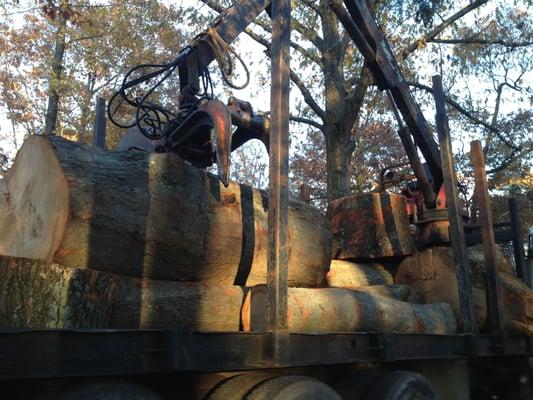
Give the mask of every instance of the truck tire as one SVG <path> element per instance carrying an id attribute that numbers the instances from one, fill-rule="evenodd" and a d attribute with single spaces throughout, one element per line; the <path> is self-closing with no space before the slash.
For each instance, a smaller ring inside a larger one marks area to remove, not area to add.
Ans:
<path id="1" fill-rule="evenodd" d="M 365 400 L 438 400 L 438 396 L 434 387 L 423 375 L 408 371 L 394 371 L 387 374 L 384 378 L 376 380 L 365 396 Z"/>
<path id="2" fill-rule="evenodd" d="M 341 400 L 341 397 L 331 388 L 327 385 L 313 378 L 302 376 L 277 376 L 269 374 L 244 374 L 230 378 L 219 385 L 206 396 L 205 400 Z"/>
<path id="3" fill-rule="evenodd" d="M 254 388 L 245 398 L 247 400 L 341 400 L 340 396 L 329 386 L 313 378 L 302 376 L 279 376 L 266 381 Z"/>
<path id="4" fill-rule="evenodd" d="M 57 398 L 57 400 L 162 400 L 162 398 L 154 392 L 143 386 L 125 381 L 115 380 L 105 380 L 101 381 L 85 381 L 78 384 L 73 384 L 70 388 L 63 391 Z"/>

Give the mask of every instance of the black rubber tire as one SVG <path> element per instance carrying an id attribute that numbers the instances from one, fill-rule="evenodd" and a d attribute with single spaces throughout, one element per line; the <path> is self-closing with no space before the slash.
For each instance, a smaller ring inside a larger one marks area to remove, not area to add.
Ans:
<path id="1" fill-rule="evenodd" d="M 272 379 L 276 375 L 265 373 L 243 373 L 245 374 L 236 375 L 228 378 L 220 382 L 213 387 L 205 397 L 204 400 L 242 400 L 251 391 L 257 386 L 269 379 Z"/>
<path id="2" fill-rule="evenodd" d="M 437 392 L 433 386 L 423 375 L 408 371 L 395 371 L 387 373 L 383 378 L 375 380 L 366 394 L 365 400 L 438 400 Z"/>
<path id="3" fill-rule="evenodd" d="M 341 400 L 341 397 L 331 388 L 327 385 L 315 379 L 304 376 L 277 376 L 270 374 L 262 374 L 251 373 L 235 376 L 230 378 L 216 386 L 205 398 L 207 400 Z"/>
<path id="4" fill-rule="evenodd" d="M 163 400 L 160 396 L 146 387 L 131 382 L 109 379 L 111 380 L 93 381 L 83 381 L 73 385 L 69 388 L 64 390 L 57 398 L 57 400 Z"/>
<path id="5" fill-rule="evenodd" d="M 252 390 L 243 400 L 341 400 L 341 397 L 330 387 L 324 383 L 312 378 L 304 376 L 279 376 L 262 383 Z"/>

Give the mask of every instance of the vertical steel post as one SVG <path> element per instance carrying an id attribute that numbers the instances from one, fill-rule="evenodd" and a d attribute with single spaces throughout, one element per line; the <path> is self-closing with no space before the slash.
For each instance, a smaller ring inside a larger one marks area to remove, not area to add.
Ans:
<path id="1" fill-rule="evenodd" d="M 268 289 L 267 300 L 267 331 L 273 333 L 271 355 L 274 361 L 281 361 L 286 354 L 284 347 L 287 329 L 288 261 L 288 248 L 287 244 L 288 230 L 288 142 L 289 120 L 289 70 L 290 56 L 289 52 L 290 38 L 290 19 L 291 7 L 290 0 L 273 0 L 272 6 L 271 83 L 271 108 L 269 180 L 268 233 L 269 242 L 267 280 Z"/>
<path id="2" fill-rule="evenodd" d="M 527 284 L 528 284 L 525 262 L 524 247 L 524 243 L 521 230 L 522 228 L 521 220 L 516 199 L 514 198 L 509 198 L 508 203 L 510 214 L 510 220 L 513 239 L 513 244 L 516 272 L 517 276 L 521 279 Z"/>
<path id="3" fill-rule="evenodd" d="M 445 108 L 444 98 L 441 77 L 437 75 L 433 77 L 433 85 L 436 108 L 436 124 L 439 141 L 443 174 L 443 182 L 445 189 L 447 206 L 450 224 L 450 237 L 452 245 L 452 250 L 456 266 L 456 271 L 461 311 L 463 319 L 463 331 L 466 333 L 476 333 L 476 323 L 471 295 L 472 291 L 471 286 L 464 231 L 462 220 L 456 181 L 456 176 L 447 116 Z"/>
<path id="4" fill-rule="evenodd" d="M 503 318 L 497 260 L 493 218 L 491 209 L 485 168 L 485 164 L 481 142 L 478 140 L 471 142 L 471 151 L 470 153 L 474 169 L 476 197 L 477 197 L 479 206 L 479 213 L 487 279 L 488 306 L 490 318 L 490 324 L 492 333 L 497 334 L 503 333 Z"/>
<path id="5" fill-rule="evenodd" d="M 100 148 L 105 148 L 106 130 L 106 114 L 105 99 L 101 97 L 97 97 L 95 109 L 94 127 L 93 136 L 93 145 Z"/>

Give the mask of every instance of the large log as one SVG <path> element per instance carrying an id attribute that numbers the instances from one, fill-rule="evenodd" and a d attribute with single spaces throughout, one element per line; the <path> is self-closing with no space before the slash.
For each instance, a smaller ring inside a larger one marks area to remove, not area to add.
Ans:
<path id="1" fill-rule="evenodd" d="M 410 302 L 412 296 L 411 289 L 406 285 L 371 285 L 369 286 L 360 286 L 356 288 L 357 291 L 364 292 L 368 293 L 382 296 L 401 301 L 406 301 Z"/>
<path id="2" fill-rule="evenodd" d="M 5 328 L 104 328 L 108 326 L 112 305 L 112 299 L 115 287 L 115 281 L 107 275 L 97 271 L 85 269 L 67 268 L 37 260 L 0 256 L 0 327 Z"/>
<path id="3" fill-rule="evenodd" d="M 71 268 L 36 260 L 10 257 L 0 257 L 0 328 L 114 328 L 131 329 L 144 328 L 149 329 L 164 328 L 207 331 L 238 331 L 240 326 L 240 313 L 245 291 L 243 287 L 228 285 L 216 285 L 163 281 L 125 277 L 88 269 Z"/>
<path id="4" fill-rule="evenodd" d="M 328 287 L 351 288 L 357 288 L 361 286 L 378 285 L 390 285 L 394 283 L 393 277 L 391 273 L 385 269 L 382 265 L 374 263 L 369 264 L 352 262 L 340 260 L 332 260 L 329 271 L 326 276 Z"/>
<path id="5" fill-rule="evenodd" d="M 454 260 L 450 248 L 446 247 L 432 247 L 405 259 L 399 266 L 395 278 L 396 283 L 409 285 L 415 293 L 419 295 L 422 301 L 427 303 L 444 302 L 450 304 L 460 325 L 462 320 L 461 316 Z M 504 314 L 504 325 L 508 331 L 533 334 L 533 316 L 530 311 L 533 307 L 533 291 L 513 275 L 511 265 L 502 253 L 497 251 L 498 265 Z M 474 312 L 478 325 L 482 329 L 486 329 L 488 314 L 487 308 L 486 279 L 483 251 L 482 247 L 478 245 L 467 248 L 470 274 L 472 285 L 472 298 L 474 306 Z"/>
<path id="6" fill-rule="evenodd" d="M 348 260 L 388 259 L 406 256 L 415 252 L 415 246 L 410 232 L 408 223 L 405 197 L 400 195 L 384 193 L 367 193 L 353 195 L 332 201 L 328 207 L 328 214 L 330 219 L 333 236 L 333 258 Z"/>
<path id="7" fill-rule="evenodd" d="M 456 326 L 455 317 L 449 305 L 443 303 L 433 304 L 412 304 L 371 293 L 355 290 L 336 288 L 289 288 L 288 295 L 288 329 L 293 332 L 348 332 L 363 331 L 409 333 L 452 334 L 456 332 Z M 247 294 L 243 305 L 241 317 L 244 331 L 261 331 L 265 329 L 266 323 L 265 309 L 266 305 L 266 285 L 252 287 Z"/>
<path id="8" fill-rule="evenodd" d="M 0 233 L 0 254 L 52 261 L 70 267 L 82 266 L 123 275 L 168 280 L 253 285 L 266 282 L 267 246 L 267 200 L 264 192 L 233 182 L 225 189 L 215 176 L 193 167 L 175 155 L 140 152 L 112 152 L 54 137 L 32 136 L 26 140 L 6 178 Z M 289 207 L 289 285 L 323 286 L 331 257 L 331 235 L 327 219 L 317 210 L 301 202 L 291 201 Z"/>

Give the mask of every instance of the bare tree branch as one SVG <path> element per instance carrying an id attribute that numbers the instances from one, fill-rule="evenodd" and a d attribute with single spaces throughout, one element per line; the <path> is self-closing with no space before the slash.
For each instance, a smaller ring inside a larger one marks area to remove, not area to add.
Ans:
<path id="1" fill-rule="evenodd" d="M 293 82 L 299 89 L 305 101 L 318 116 L 324 121 L 326 117 L 325 111 L 317 104 L 313 97 L 311 93 L 307 88 L 305 84 L 291 68 L 290 73 L 290 77 Z"/>
<path id="2" fill-rule="evenodd" d="M 293 82 L 299 89 L 306 103 L 317 115 L 323 122 L 326 116 L 325 112 L 318 104 L 314 99 L 312 94 L 307 88 L 305 84 L 291 68 L 290 73 L 290 77 Z M 259 35 L 248 29 L 249 30 L 244 31 L 251 37 L 266 48 L 267 52 L 271 51 L 270 50 L 270 42 L 264 38 Z M 200 0 L 203 1 L 211 1 L 209 0 Z"/>
<path id="3" fill-rule="evenodd" d="M 498 166 L 486 171 L 487 174 L 491 174 L 499 172 L 505 169 L 511 165 L 520 155 L 520 154 L 519 150 L 515 149 L 513 149 L 508 157 L 503 161 Z"/>
<path id="4" fill-rule="evenodd" d="M 322 38 L 318 34 L 315 30 L 308 27 L 293 19 L 293 25 L 295 30 L 304 36 L 304 38 L 310 41 L 320 52 L 324 52 L 324 42 Z"/>
<path id="5" fill-rule="evenodd" d="M 291 121 L 292 121 L 309 125 L 321 130 L 323 129 L 323 125 L 313 120 L 307 118 L 294 116 L 290 115 L 292 116 L 289 117 Z"/>
<path id="6" fill-rule="evenodd" d="M 433 38 L 426 41 L 429 42 L 445 44 L 469 44 L 492 45 L 499 45 L 512 48 L 523 47 L 533 45 L 533 41 L 521 41 L 517 42 L 507 41 L 500 39 L 491 40 L 477 39 L 471 39 L 467 38 L 461 39 L 460 38 L 454 39 L 445 39 Z"/>
<path id="7" fill-rule="evenodd" d="M 459 19 L 471 11 L 475 9 L 488 2 L 488 0 L 477 0 L 472 2 L 468 5 L 445 20 L 440 24 L 430 31 L 426 33 L 421 37 L 402 49 L 397 56 L 399 60 L 404 60 L 412 53 L 418 48 L 418 44 L 421 39 L 427 42 L 433 39 L 445 29 Z"/>
<path id="8" fill-rule="evenodd" d="M 484 121 L 463 107 L 455 101 L 449 97 L 450 96 L 445 95 L 445 101 L 454 108 L 462 114 L 473 122 L 484 127 L 497 135 L 500 140 L 511 149 L 518 151 L 522 150 L 522 146 L 517 146 L 512 143 L 507 139 L 502 131 L 496 127 Z M 410 86 L 424 90 L 430 93 L 433 93 L 433 89 L 430 87 L 420 83 L 411 81 L 406 83 Z"/>
<path id="9" fill-rule="evenodd" d="M 360 73 L 357 78 L 353 83 L 352 87 L 354 88 L 353 93 L 349 96 L 348 100 L 350 103 L 350 112 L 356 113 L 358 116 L 362 106 L 367 93 L 368 87 L 371 85 L 373 77 L 369 69 L 363 66 Z"/>
<path id="10" fill-rule="evenodd" d="M 310 8 L 318 14 L 320 13 L 320 10 L 318 5 L 309 0 L 300 0 L 303 4 Z"/>

